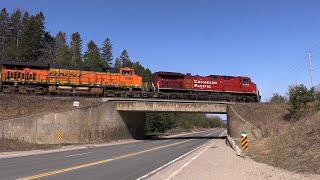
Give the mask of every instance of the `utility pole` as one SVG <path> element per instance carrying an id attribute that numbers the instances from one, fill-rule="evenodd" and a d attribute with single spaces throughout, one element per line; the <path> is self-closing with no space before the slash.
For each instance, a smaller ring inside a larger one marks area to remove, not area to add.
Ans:
<path id="1" fill-rule="evenodd" d="M 309 67 L 310 75 L 311 87 L 314 87 L 312 76 L 312 70 L 313 72 L 312 67 L 311 53 L 309 52 L 308 51 L 308 55 Z"/>
<path id="2" fill-rule="evenodd" d="M 274 94 L 277 94 L 277 84 L 278 83 L 274 82 Z"/>

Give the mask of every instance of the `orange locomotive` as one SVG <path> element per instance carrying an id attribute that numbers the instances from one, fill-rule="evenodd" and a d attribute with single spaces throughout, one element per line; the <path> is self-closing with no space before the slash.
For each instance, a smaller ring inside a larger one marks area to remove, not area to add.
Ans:
<path id="1" fill-rule="evenodd" d="M 61 94 L 65 93 L 98 95 L 109 96 L 119 95 L 132 96 L 139 96 L 140 93 L 134 93 L 142 90 L 142 78 L 134 73 L 134 70 L 130 68 L 110 69 L 102 68 L 80 67 L 70 67 L 41 63 L 19 62 L 7 61 L 9 62 L 0 62 L 0 88 L 4 92 L 21 93 L 50 94 Z"/>

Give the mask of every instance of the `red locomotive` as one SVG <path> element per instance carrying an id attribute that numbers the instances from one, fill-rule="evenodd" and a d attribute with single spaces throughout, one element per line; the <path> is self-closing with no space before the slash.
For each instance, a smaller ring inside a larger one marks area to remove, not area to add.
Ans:
<path id="1" fill-rule="evenodd" d="M 175 96 L 184 96 L 189 99 L 193 97 L 194 98 L 214 100 L 231 101 L 240 101 L 259 102 L 261 97 L 259 92 L 255 83 L 253 83 L 249 77 L 237 76 L 223 76 L 219 75 L 201 76 L 194 76 L 190 74 L 185 75 L 180 73 L 170 72 L 155 72 L 154 75 L 154 88 L 156 92 L 160 93 L 172 93 L 177 95 Z"/>

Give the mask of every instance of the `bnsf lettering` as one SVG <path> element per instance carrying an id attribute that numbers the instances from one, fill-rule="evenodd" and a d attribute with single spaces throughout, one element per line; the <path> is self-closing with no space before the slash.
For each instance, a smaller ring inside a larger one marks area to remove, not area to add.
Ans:
<path id="1" fill-rule="evenodd" d="M 79 77 L 80 75 L 79 74 L 65 73 L 51 72 L 50 72 L 48 76 L 52 76 L 65 77 Z"/>
<path id="2" fill-rule="evenodd" d="M 133 78 L 131 77 L 125 77 L 126 80 L 133 80 Z"/>

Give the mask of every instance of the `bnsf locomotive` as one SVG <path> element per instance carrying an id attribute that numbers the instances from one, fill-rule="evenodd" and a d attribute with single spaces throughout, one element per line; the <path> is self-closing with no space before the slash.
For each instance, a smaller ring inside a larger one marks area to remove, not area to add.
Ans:
<path id="1" fill-rule="evenodd" d="M 11 61 L 5 62 L 0 62 L 0 91 L 7 93 L 34 94 L 61 94 L 88 95 L 110 97 L 156 98 L 175 99 L 184 99 L 207 100 L 256 102 L 260 102 L 260 95 L 255 83 L 253 83 L 249 77 L 233 76 L 220 76 L 216 75 L 204 76 L 193 76 L 190 74 L 185 74 L 170 72 L 155 72 L 153 82 L 143 83 L 141 77 L 135 74 L 134 69 L 128 68 L 113 68 L 109 69 L 103 68 L 81 67 L 69 67 L 44 63 L 17 62 Z"/>

